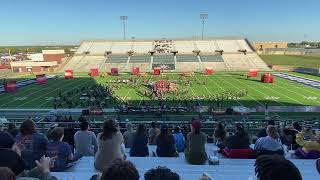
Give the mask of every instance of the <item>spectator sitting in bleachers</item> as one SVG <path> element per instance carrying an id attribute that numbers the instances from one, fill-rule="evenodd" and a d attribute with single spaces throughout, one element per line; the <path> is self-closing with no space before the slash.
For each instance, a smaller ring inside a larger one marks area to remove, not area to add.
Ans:
<path id="1" fill-rule="evenodd" d="M 50 158 L 46 157 L 43 157 L 39 160 L 41 161 L 36 161 L 37 167 L 36 167 L 29 171 L 25 171 L 21 172 L 18 176 L 14 174 L 12 170 L 9 168 L 0 166 L 0 179 L 3 180 L 57 180 L 57 178 L 51 175 L 50 170 L 51 169 L 49 169 L 52 164 L 52 160 Z"/>
<path id="2" fill-rule="evenodd" d="M 165 125 L 165 124 L 161 126 L 161 131 L 159 135 L 157 137 L 156 141 L 157 147 L 156 152 L 159 157 L 174 157 L 178 155 L 175 146 L 175 144 L 173 135 L 169 132 L 168 125 Z"/>
<path id="3" fill-rule="evenodd" d="M 184 152 L 185 144 L 185 139 L 183 134 L 182 134 L 179 126 L 175 126 L 177 127 L 174 127 L 174 134 L 173 134 L 175 141 L 176 148 L 178 152 Z"/>
<path id="4" fill-rule="evenodd" d="M 36 165 L 35 161 L 40 159 L 45 153 L 47 146 L 48 140 L 42 135 L 38 133 L 37 134 L 35 123 L 31 120 L 26 120 L 21 124 L 20 128 L 20 132 L 16 137 L 16 142 L 19 147 L 22 150 L 21 155 L 22 159 L 26 162 L 28 170 L 29 169 L 33 169 Z"/>
<path id="5" fill-rule="evenodd" d="M 144 124 L 139 124 L 136 133 L 132 136 L 134 136 L 133 141 L 132 148 L 131 146 L 130 152 L 130 156 L 140 157 L 144 157 L 149 155 L 148 142 L 148 138 L 146 132 L 146 126 L 145 128 Z"/>
<path id="6" fill-rule="evenodd" d="M 314 137 L 310 140 L 304 140 L 304 136 L 308 131 L 312 131 L 311 130 L 307 128 L 303 128 L 303 130 L 302 131 L 297 133 L 296 136 L 296 142 L 303 148 L 298 148 L 295 153 L 299 158 L 314 159 L 320 158 L 320 131 L 318 131 L 315 137 Z"/>
<path id="7" fill-rule="evenodd" d="M 10 123 L 9 125 L 8 123 L 8 127 L 7 131 L 15 138 L 19 132 L 19 131 L 16 127 L 15 123 Z"/>
<path id="8" fill-rule="evenodd" d="M 255 169 L 256 175 L 259 180 L 302 180 L 302 177 L 300 173 L 298 168 L 290 161 L 281 156 L 277 155 L 269 156 L 271 155 L 262 155 L 257 158 L 255 164 Z"/>
<path id="9" fill-rule="evenodd" d="M 54 165 L 51 169 L 52 171 L 57 172 L 63 171 L 67 168 L 72 166 L 74 162 L 80 159 L 81 155 L 73 155 L 69 144 L 65 142 L 62 141 L 64 136 L 64 129 L 62 128 L 56 127 L 58 128 L 53 129 L 50 135 L 50 139 L 48 144 L 47 146 L 46 155 L 49 157 L 54 159 L 55 161 Z"/>
<path id="10" fill-rule="evenodd" d="M 220 121 L 216 126 L 214 130 L 214 134 L 213 134 L 215 141 L 216 139 L 215 143 L 219 148 L 223 149 L 224 147 L 225 142 L 227 135 L 227 133 L 224 126 Z"/>
<path id="11" fill-rule="evenodd" d="M 97 138 L 98 146 L 98 150 L 96 154 L 95 155 L 95 160 L 94 165 L 97 170 L 102 171 L 108 168 L 114 160 L 120 159 L 124 159 L 124 157 L 121 151 L 121 146 L 124 142 L 122 134 L 118 131 L 116 123 L 112 120 L 106 120 L 103 125 L 103 132 L 99 134 L 98 134 Z"/>
<path id="12" fill-rule="evenodd" d="M 152 145 L 156 145 L 156 141 L 157 137 L 160 133 L 159 127 L 158 129 L 157 126 L 156 122 L 152 122 L 151 125 L 151 127 L 148 132 L 149 140 L 149 144 Z"/>
<path id="13" fill-rule="evenodd" d="M 180 176 L 176 173 L 171 171 L 171 170 L 166 167 L 160 167 L 159 165 L 159 167 L 148 170 L 144 175 L 144 179 L 147 180 L 180 180 Z"/>
<path id="14" fill-rule="evenodd" d="M 242 124 L 241 123 L 237 123 L 236 126 L 236 131 L 234 135 L 230 136 L 226 139 L 226 146 L 223 152 L 224 155 L 229 158 L 250 158 L 254 156 L 254 149 L 253 151 L 250 147 L 250 140 L 248 134 L 246 133 L 244 128 Z"/>
<path id="15" fill-rule="evenodd" d="M 133 126 L 129 121 L 126 125 L 126 130 L 123 134 L 124 141 L 125 147 L 126 148 L 131 148 L 132 146 L 133 140 L 135 133 L 134 129 L 133 131 Z"/>
<path id="16" fill-rule="evenodd" d="M 97 145 L 97 139 L 95 133 L 91 131 L 89 131 L 89 124 L 87 121 L 84 121 L 80 122 L 80 131 L 77 131 L 74 136 L 75 144 L 75 153 L 77 154 L 81 154 L 84 156 L 94 156 L 97 151 L 98 146 Z"/>
<path id="17" fill-rule="evenodd" d="M 118 161 L 114 161 L 111 166 L 104 171 L 103 172 L 101 176 L 102 177 L 99 177 L 96 175 L 91 178 L 91 180 L 139 180 L 139 174 L 135 166 L 131 162 L 127 161 L 117 160 Z"/>
<path id="18" fill-rule="evenodd" d="M 284 155 L 284 151 L 282 145 L 279 135 L 275 126 L 269 125 L 266 131 L 268 136 L 259 138 L 256 142 L 255 145 L 255 149 L 257 152 L 257 154 L 258 156 L 264 154 L 275 154 Z"/>
<path id="19" fill-rule="evenodd" d="M 27 168 L 25 161 L 20 157 L 21 155 L 21 153 L 14 141 L 14 139 L 9 133 L 4 131 L 0 131 L 0 167 L 7 167 L 11 169 L 13 171 L 15 175 L 19 175 L 22 172 Z"/>
<path id="20" fill-rule="evenodd" d="M 187 136 L 185 152 L 185 156 L 187 161 L 191 164 L 193 164 L 200 165 L 205 163 L 207 159 L 207 155 L 205 149 L 206 139 L 206 135 L 202 132 L 201 131 L 202 125 L 201 121 L 197 120 L 193 120 L 191 124 L 191 131 Z"/>
<path id="21" fill-rule="evenodd" d="M 257 135 L 258 140 L 259 138 L 268 136 L 266 130 L 269 125 L 274 126 L 275 126 L 275 122 L 272 120 L 268 120 L 266 123 L 265 128 L 260 129 Z"/>
<path id="22" fill-rule="evenodd" d="M 73 151 L 74 147 L 74 136 L 76 132 L 77 132 L 75 128 L 74 121 L 73 122 L 71 117 L 69 117 L 68 122 L 69 122 L 71 123 L 66 125 L 68 126 L 65 128 L 64 129 L 64 137 L 63 141 L 68 143 Z"/>

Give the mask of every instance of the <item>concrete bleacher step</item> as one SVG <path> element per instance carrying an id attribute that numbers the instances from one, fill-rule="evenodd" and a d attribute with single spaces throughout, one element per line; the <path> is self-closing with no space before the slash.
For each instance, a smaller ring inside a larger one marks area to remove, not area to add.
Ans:
<path id="1" fill-rule="evenodd" d="M 249 177 L 254 176 L 254 165 L 255 159 L 228 159 L 220 157 L 220 161 L 219 165 L 191 165 L 187 163 L 182 152 L 179 157 L 168 158 L 154 157 L 130 157 L 127 153 L 127 159 L 135 164 L 136 167 L 139 172 L 141 178 L 139 179 L 143 180 L 143 176 L 145 172 L 152 168 L 159 166 L 166 166 L 176 172 L 180 175 L 182 180 L 193 180 L 197 179 L 205 172 L 211 175 L 218 180 L 247 180 Z M 55 172 L 52 174 L 59 179 L 72 180 L 88 180 L 93 175 L 99 172 L 93 167 L 94 161 L 94 157 L 83 157 L 80 162 L 73 167 L 69 169 L 65 172 Z M 292 159 L 291 161 L 297 166 L 300 171 L 302 175 L 303 179 L 310 180 L 317 180 L 319 177 L 315 167 L 315 160 L 308 160 Z M 217 148 L 212 144 L 206 144 L 206 151 L 208 155 L 213 155 L 213 149 Z M 150 155 L 154 150 L 155 152 L 156 147 L 154 146 L 149 146 Z M 125 150 L 128 154 L 129 149 Z"/>

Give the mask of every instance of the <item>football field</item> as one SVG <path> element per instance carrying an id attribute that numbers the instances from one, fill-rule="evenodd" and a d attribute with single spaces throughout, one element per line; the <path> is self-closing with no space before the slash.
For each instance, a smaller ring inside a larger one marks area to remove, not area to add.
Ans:
<path id="1" fill-rule="evenodd" d="M 190 104 L 211 105 L 215 106 L 218 98 L 222 106 L 226 107 L 233 106 L 241 106 L 252 107 L 269 105 L 282 106 L 320 105 L 320 90 L 295 82 L 276 77 L 275 82 L 271 84 L 260 83 L 260 77 L 247 79 L 242 72 L 218 72 L 212 75 L 195 74 L 187 77 L 183 77 L 184 82 L 190 82 L 187 84 L 181 82 L 181 75 L 176 73 L 165 73 L 159 76 L 150 75 L 134 76 L 127 74 L 120 74 L 119 76 L 91 77 L 85 73 L 76 73 L 74 79 L 65 79 L 61 74 L 60 77 L 48 80 L 47 84 L 40 85 L 34 84 L 18 89 L 16 93 L 4 93 L 0 94 L 0 108 L 25 109 L 25 108 L 36 109 L 48 109 L 53 108 L 54 100 L 60 95 L 78 101 L 84 101 L 80 98 L 97 85 L 101 85 L 102 87 L 111 86 L 114 90 L 112 96 L 120 99 L 124 102 L 134 105 L 138 105 L 144 102 L 156 105 L 158 101 L 145 96 L 143 93 L 149 88 L 143 83 L 148 80 L 155 82 L 163 79 L 177 82 L 178 92 L 183 90 L 183 96 L 178 93 L 168 95 L 167 100 L 169 104 L 177 104 L 182 102 L 186 102 Z M 87 103 L 76 103 L 71 108 L 82 108 L 89 107 Z M 116 103 L 106 101 L 105 108 L 114 107 L 120 105 Z M 317 76 L 304 75 L 295 73 L 295 75 L 320 80 Z M 126 83 L 122 81 L 134 79 L 139 83 L 134 85 Z M 30 74 L 26 77 L 22 76 L 13 78 L 17 80 L 21 79 L 30 78 Z M 62 103 L 60 108 L 67 108 L 68 106 Z M 243 94 L 240 96 L 234 94 Z M 242 95 L 246 92 L 246 95 Z"/>

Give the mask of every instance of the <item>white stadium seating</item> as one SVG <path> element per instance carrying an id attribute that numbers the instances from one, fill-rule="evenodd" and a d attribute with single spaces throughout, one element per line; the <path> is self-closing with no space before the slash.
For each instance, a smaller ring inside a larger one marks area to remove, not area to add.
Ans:
<path id="1" fill-rule="evenodd" d="M 210 39 L 206 40 L 139 40 L 117 41 L 83 41 L 72 59 L 59 70 L 72 69 L 78 72 L 85 72 L 92 68 L 97 68 L 97 65 L 103 72 L 111 66 L 113 67 L 118 67 L 121 72 L 130 72 L 133 66 L 138 66 L 144 72 L 152 71 L 152 67 L 153 63 L 158 63 L 175 62 L 175 71 L 197 71 L 205 67 L 212 67 L 218 71 L 224 71 L 228 70 L 233 71 L 242 70 L 257 69 L 265 71 L 269 71 L 270 69 L 260 57 L 254 52 L 246 39 Z M 223 56 L 215 55 L 217 50 L 223 50 Z M 198 60 L 196 57 L 195 50 L 199 50 L 200 52 Z M 171 51 L 178 51 L 175 58 L 171 52 Z M 133 56 L 129 57 L 128 51 L 133 51 Z M 247 50 L 246 55 L 238 50 Z M 105 57 L 107 51 L 112 53 Z M 150 52 L 155 52 L 153 58 L 150 53 Z M 117 56 L 127 56 L 124 58 Z M 215 56 L 220 56 L 220 58 L 216 58 Z M 118 58 L 122 58 L 121 62 Z"/>
<path id="2" fill-rule="evenodd" d="M 191 54 L 195 49 L 196 51 L 196 46 L 195 48 L 194 43 L 193 41 L 189 41 L 185 40 L 186 41 L 174 41 L 174 48 L 172 48 L 180 53 L 184 53 Z"/>
<path id="3" fill-rule="evenodd" d="M 205 172 L 212 176 L 217 180 L 246 180 L 255 179 L 254 166 L 255 159 L 227 159 L 220 156 L 219 162 L 220 161 L 219 165 L 190 165 L 185 161 L 184 154 L 180 152 L 179 157 L 173 158 L 151 157 L 131 157 L 128 155 L 129 149 L 127 149 L 127 159 L 132 162 L 138 170 L 140 175 L 140 179 L 143 180 L 143 176 L 145 172 L 152 168 L 159 166 L 165 166 L 169 168 L 180 175 L 182 180 L 196 180 Z M 73 167 L 67 170 L 67 172 L 62 172 L 52 173 L 59 179 L 65 179 L 88 180 L 93 175 L 99 172 L 93 167 L 94 161 L 94 157 L 84 157 L 80 162 Z M 292 162 L 297 166 L 301 173 L 303 178 L 307 180 L 317 180 L 319 176 L 315 167 L 315 160 L 307 160 L 291 159 Z M 213 155 L 213 151 L 216 147 L 212 144 L 206 144 L 206 151 L 209 156 Z M 156 147 L 154 146 L 149 146 L 150 155 L 155 151 Z"/>

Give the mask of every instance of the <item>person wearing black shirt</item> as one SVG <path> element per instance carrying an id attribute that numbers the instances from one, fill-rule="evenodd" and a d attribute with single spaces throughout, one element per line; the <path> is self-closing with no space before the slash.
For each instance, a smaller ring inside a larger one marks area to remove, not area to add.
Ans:
<path id="1" fill-rule="evenodd" d="M 25 162 L 24 161 L 17 152 L 21 153 L 18 151 L 13 151 L 17 149 L 18 149 L 14 143 L 15 143 L 13 137 L 8 133 L 4 131 L 0 131 L 0 167 L 7 167 L 13 171 L 15 175 L 18 175 L 24 171 L 27 167 Z"/>

